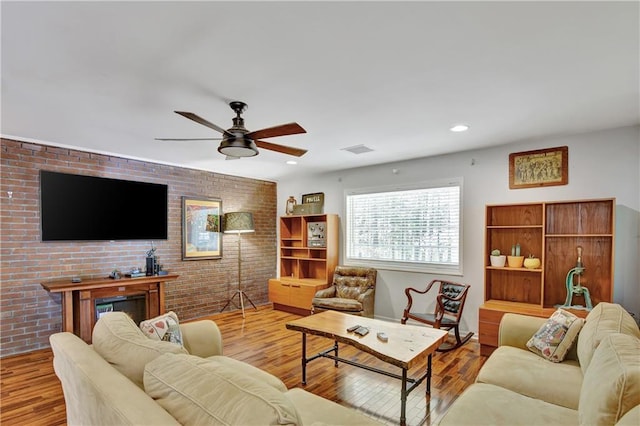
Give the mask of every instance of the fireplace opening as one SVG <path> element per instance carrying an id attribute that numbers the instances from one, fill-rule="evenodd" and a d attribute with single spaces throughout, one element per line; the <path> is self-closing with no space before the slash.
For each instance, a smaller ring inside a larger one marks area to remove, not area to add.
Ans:
<path id="1" fill-rule="evenodd" d="M 120 311 L 127 313 L 133 320 L 137 324 L 138 324 L 146 319 L 146 298 L 144 294 L 137 295 L 115 296 L 114 297 L 98 298 L 95 299 L 95 309 L 96 321 L 107 312 Z"/>

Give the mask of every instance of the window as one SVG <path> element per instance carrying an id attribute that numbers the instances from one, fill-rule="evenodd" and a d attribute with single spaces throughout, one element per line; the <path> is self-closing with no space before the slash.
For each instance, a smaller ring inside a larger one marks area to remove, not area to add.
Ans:
<path id="1" fill-rule="evenodd" d="M 346 217 L 345 264 L 369 266 L 385 269 L 438 273 L 461 274 L 461 220 L 462 178 L 441 182 L 433 182 L 410 186 L 389 188 L 372 188 L 364 190 L 349 190 L 345 192 Z"/>

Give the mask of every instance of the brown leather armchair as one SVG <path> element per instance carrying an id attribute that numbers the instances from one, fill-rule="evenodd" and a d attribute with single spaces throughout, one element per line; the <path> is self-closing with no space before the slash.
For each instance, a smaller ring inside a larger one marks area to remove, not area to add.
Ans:
<path id="1" fill-rule="evenodd" d="M 311 314 L 327 310 L 332 310 L 369 317 L 374 317 L 375 286 L 377 275 L 377 270 L 373 268 L 337 266 L 334 272 L 332 285 L 325 289 L 319 290 L 315 295 L 312 301 Z"/>

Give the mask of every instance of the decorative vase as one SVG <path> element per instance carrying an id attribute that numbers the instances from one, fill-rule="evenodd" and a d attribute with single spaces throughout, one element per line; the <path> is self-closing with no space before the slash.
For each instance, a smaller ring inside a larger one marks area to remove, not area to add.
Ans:
<path id="1" fill-rule="evenodd" d="M 290 196 L 287 200 L 286 202 L 286 206 L 285 211 L 286 215 L 292 215 L 294 210 L 294 206 L 297 205 L 297 202 L 294 196 Z"/>
<path id="2" fill-rule="evenodd" d="M 495 255 L 490 255 L 490 260 L 491 266 L 496 267 L 504 267 L 505 265 L 506 259 L 506 255 L 501 255 L 493 256 Z"/>
<path id="3" fill-rule="evenodd" d="M 524 258 L 524 256 L 507 256 L 507 262 L 509 267 L 516 268 L 521 268 L 523 264 Z"/>
<path id="4" fill-rule="evenodd" d="M 541 266 L 541 262 L 539 258 L 531 257 L 524 259 L 523 263 L 525 268 L 532 269 L 537 269 Z"/>

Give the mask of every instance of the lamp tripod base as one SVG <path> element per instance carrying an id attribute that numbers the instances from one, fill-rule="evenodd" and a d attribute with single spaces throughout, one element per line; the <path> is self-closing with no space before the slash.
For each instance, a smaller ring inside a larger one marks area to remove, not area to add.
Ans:
<path id="1" fill-rule="evenodd" d="M 243 290 L 236 290 L 232 297 L 228 300 L 220 312 L 222 312 L 232 303 L 237 309 L 238 307 L 234 301 L 237 295 L 238 296 L 242 313 L 243 318 L 245 318 L 244 300 L 245 298 L 252 305 L 255 310 L 257 310 L 257 308 L 251 300 Z"/>

